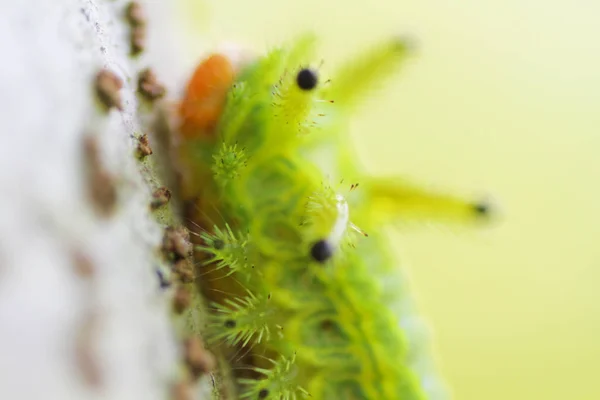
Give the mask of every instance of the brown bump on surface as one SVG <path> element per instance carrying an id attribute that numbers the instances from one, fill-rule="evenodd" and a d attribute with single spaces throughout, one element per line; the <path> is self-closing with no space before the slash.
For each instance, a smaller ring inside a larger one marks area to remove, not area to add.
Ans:
<path id="1" fill-rule="evenodd" d="M 161 187 L 154 191 L 153 195 L 153 199 L 151 203 L 151 210 L 155 210 L 165 205 L 170 201 L 171 197 L 171 191 L 165 187 Z"/>
<path id="2" fill-rule="evenodd" d="M 122 111 L 123 107 L 120 90 L 123 86 L 122 80 L 111 71 L 103 68 L 98 74 L 97 73 L 95 86 L 97 94 L 100 100 L 105 106 L 107 109 L 116 108 Z"/>
<path id="3" fill-rule="evenodd" d="M 80 277 L 84 279 L 89 279 L 93 277 L 95 270 L 92 260 L 85 254 L 79 249 L 75 249 L 72 253 L 72 257 L 74 272 Z"/>
<path id="4" fill-rule="evenodd" d="M 194 281 L 195 275 L 193 265 L 190 261 L 185 259 L 181 259 L 175 263 L 173 267 L 173 271 L 178 275 L 181 282 L 186 283 L 190 283 Z"/>
<path id="5" fill-rule="evenodd" d="M 158 80 L 155 74 L 152 70 L 148 68 L 141 72 L 138 78 L 138 89 L 141 94 L 149 100 L 152 101 L 158 99 L 162 97 L 166 94 L 166 90 L 164 86 L 158 82 Z"/>
<path id="6" fill-rule="evenodd" d="M 192 390 L 189 382 L 183 380 L 176 383 L 172 386 L 172 400 L 193 400 Z"/>
<path id="7" fill-rule="evenodd" d="M 179 285 L 176 290 L 173 300 L 173 304 L 175 312 L 179 314 L 183 312 L 184 310 L 188 308 L 191 302 L 191 294 L 188 289 L 186 289 L 183 285 Z"/>
<path id="8" fill-rule="evenodd" d="M 87 385 L 97 388 L 102 385 L 102 376 L 101 372 L 94 349 L 94 340 L 99 318 L 92 314 L 88 314 L 84 318 L 76 337 L 76 364 L 81 375 Z"/>
<path id="9" fill-rule="evenodd" d="M 140 54 L 146 49 L 147 35 L 147 31 L 145 26 L 136 26 L 131 29 L 130 36 L 131 55 L 135 56 Z"/>
<path id="10" fill-rule="evenodd" d="M 153 154 L 153 152 L 149 142 L 148 134 L 144 134 L 139 137 L 138 142 L 137 150 L 139 158 L 143 158 L 149 155 Z"/>
<path id="11" fill-rule="evenodd" d="M 192 337 L 187 339 L 184 343 L 185 361 L 192 376 L 196 379 L 205 374 L 213 371 L 216 366 L 216 362 L 213 355 L 205 349 L 199 338 L 195 337 Z"/>
<path id="12" fill-rule="evenodd" d="M 100 161 L 98 145 L 97 141 L 92 136 L 86 136 L 84 140 L 84 152 L 87 159 L 88 167 L 87 183 L 89 190 L 89 194 L 95 207 L 103 216 L 107 216 L 111 214 L 115 208 L 117 197 L 116 185 L 114 179 L 103 166 Z"/>
<path id="13" fill-rule="evenodd" d="M 96 203 L 102 214 L 107 215 L 112 212 L 116 203 L 116 190 L 113 178 L 105 171 L 98 171 L 93 175 L 93 179 L 91 183 L 92 187 L 92 196 L 95 200 Z"/>
<path id="14" fill-rule="evenodd" d="M 165 233 L 163 239 L 163 250 L 168 254 L 173 254 L 176 259 L 180 259 L 185 258 L 191 255 L 193 248 L 189 240 L 189 231 L 185 227 L 179 226 L 181 227 L 169 227 L 165 229 Z"/>
<path id="15" fill-rule="evenodd" d="M 138 1 L 133 1 L 128 4 L 126 11 L 126 16 L 128 21 L 132 27 L 136 27 L 145 25 L 147 21 L 146 15 L 143 8 Z"/>

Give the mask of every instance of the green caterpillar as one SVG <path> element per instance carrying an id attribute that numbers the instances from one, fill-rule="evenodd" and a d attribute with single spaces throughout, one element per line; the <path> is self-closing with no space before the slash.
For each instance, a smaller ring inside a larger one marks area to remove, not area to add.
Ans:
<path id="1" fill-rule="evenodd" d="M 407 323 L 414 317 L 413 307 L 392 248 L 382 229 L 394 219 L 450 217 L 460 220 L 479 220 L 489 214 L 486 205 L 427 191 L 399 179 L 371 177 L 362 172 L 347 137 L 348 121 L 364 97 L 391 73 L 397 70 L 410 54 L 410 42 L 396 38 L 380 43 L 331 74 L 331 80 L 323 78 L 324 72 L 314 64 L 315 39 L 307 35 L 239 67 L 220 53 L 210 57 L 196 69 L 180 107 L 181 119 L 179 153 L 182 175 L 182 191 L 198 240 L 196 251 L 202 265 L 199 283 L 204 296 L 211 301 L 211 312 L 206 334 L 213 346 L 228 354 L 237 378 L 240 399 L 337 399 L 410 400 L 438 398 L 440 385 L 425 348 Z"/>

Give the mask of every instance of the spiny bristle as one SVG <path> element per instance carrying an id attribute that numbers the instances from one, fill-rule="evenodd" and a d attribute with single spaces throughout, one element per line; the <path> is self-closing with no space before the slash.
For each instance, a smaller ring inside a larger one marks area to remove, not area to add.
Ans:
<path id="1" fill-rule="evenodd" d="M 239 383 L 245 387 L 240 397 L 242 399 L 270 399 L 293 400 L 310 398 L 310 394 L 304 389 L 295 383 L 294 379 L 295 373 L 295 355 L 289 358 L 282 356 L 277 361 L 270 360 L 273 365 L 270 369 L 259 368 L 257 367 L 253 368 L 254 371 L 264 375 L 264 378 L 259 380 L 251 379 L 240 379 Z"/>
<path id="2" fill-rule="evenodd" d="M 489 220 L 493 213 L 491 205 L 484 201 L 476 202 L 460 197 L 419 186 L 400 178 L 373 178 L 366 181 L 367 191 L 370 203 L 374 205 L 371 209 L 372 218 L 385 221 L 403 220 L 403 222 L 416 221 L 430 221 L 467 223 L 480 222 Z"/>
<path id="3" fill-rule="evenodd" d="M 343 68 L 333 75 L 330 87 L 326 92 L 328 97 L 335 99 L 338 107 L 351 107 L 357 102 L 364 98 L 366 94 L 372 91 L 381 81 L 392 73 L 398 70 L 399 64 L 404 61 L 411 52 L 412 45 L 410 41 L 402 38 L 393 38 L 382 44 L 373 48 L 365 54 L 361 54 L 352 60 L 346 63 Z"/>
<path id="4" fill-rule="evenodd" d="M 246 297 L 239 297 L 232 299 L 225 299 L 224 304 L 214 303 L 211 305 L 214 310 L 210 317 L 208 326 L 210 341 L 214 342 L 223 340 L 231 346 L 245 346 L 249 343 L 255 344 L 270 340 L 273 333 L 282 333 L 277 325 L 272 322 L 273 317 L 270 305 L 270 295 L 256 295 L 248 290 Z"/>
<path id="5" fill-rule="evenodd" d="M 306 63 L 313 58 L 316 46 L 317 38 L 314 34 L 305 34 L 292 43 L 290 49 L 287 53 L 287 57 L 286 64 L 292 66 L 297 65 L 301 65 Z"/>
<path id="6" fill-rule="evenodd" d="M 330 225 L 335 218 L 336 212 L 336 194 L 331 186 L 327 185 L 323 185 L 319 190 L 313 192 L 307 200 L 305 208 L 305 213 L 302 224 L 307 226 Z M 321 233 L 325 233 L 328 227 Z"/>
<path id="7" fill-rule="evenodd" d="M 292 139 L 299 134 L 306 133 L 312 120 L 311 114 L 314 110 L 314 104 L 318 99 L 319 76 L 318 71 L 307 66 L 313 56 L 316 38 L 312 35 L 305 35 L 291 45 L 290 50 L 286 51 L 283 58 L 285 63 L 281 73 L 273 88 L 273 108 L 274 124 L 279 132 L 272 132 L 276 135 L 284 135 Z"/>
<path id="8" fill-rule="evenodd" d="M 213 155 L 214 161 L 212 169 L 215 181 L 221 185 L 225 186 L 235 179 L 239 177 L 241 169 L 247 165 L 247 159 L 245 149 L 238 147 L 237 143 L 230 145 L 223 143 L 218 153 Z"/>
<path id="9" fill-rule="evenodd" d="M 314 90 L 318 85 L 318 78 L 317 72 L 308 68 L 298 68 L 297 70 L 285 73 L 275 87 L 273 92 L 274 98 L 273 111 L 278 129 L 286 126 L 287 134 L 293 137 L 307 132 L 310 124 L 314 118 L 311 118 L 318 92 Z M 306 71 L 312 71 L 310 75 L 314 78 L 314 82 L 308 82 L 309 78 L 304 77 Z M 303 87 L 299 86 L 301 83 Z"/>
<path id="10" fill-rule="evenodd" d="M 223 231 L 217 226 L 213 227 L 214 233 L 204 231 L 198 234 L 205 244 L 195 246 L 195 250 L 213 256 L 203 263 L 206 265 L 216 263 L 216 269 L 229 268 L 227 275 L 237 272 L 245 272 L 249 265 L 248 259 L 249 257 L 249 236 L 238 233 L 237 236 L 227 223 Z"/>
<path id="11" fill-rule="evenodd" d="M 251 96 L 247 96 L 247 83 L 242 81 L 243 82 L 236 82 L 229 91 L 223 112 L 221 116 L 217 130 L 222 138 L 227 141 L 232 139 L 234 133 L 238 131 L 245 121 L 251 109 L 247 104 L 252 100 Z"/>
<path id="12" fill-rule="evenodd" d="M 323 185 L 322 188 L 314 192 L 308 199 L 306 204 L 303 218 L 301 223 L 304 239 L 310 243 L 312 259 L 319 261 L 319 257 L 315 257 L 315 245 L 321 242 L 325 242 L 327 246 L 323 247 L 332 250 L 332 251 L 340 245 L 354 245 L 354 232 L 359 232 L 363 236 L 367 236 L 363 231 L 350 221 L 343 222 L 347 215 L 344 218 L 340 213 L 340 202 L 345 203 L 344 198 L 336 193 L 332 187 L 328 185 Z M 327 259 L 330 257 L 323 257 L 322 258 Z M 354 189 L 355 185 L 351 187 Z"/>

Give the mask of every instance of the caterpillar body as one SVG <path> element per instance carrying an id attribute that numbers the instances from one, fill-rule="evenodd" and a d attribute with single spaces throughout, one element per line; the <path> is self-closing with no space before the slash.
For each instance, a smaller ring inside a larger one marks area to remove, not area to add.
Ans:
<path id="1" fill-rule="evenodd" d="M 377 84 L 406 60 L 411 43 L 395 38 L 376 45 L 324 79 L 322 68 L 314 64 L 315 37 L 305 36 L 240 66 L 222 54 L 214 54 L 201 63 L 190 80 L 179 108 L 180 121 L 177 152 L 181 175 L 181 192 L 193 230 L 197 235 L 196 253 L 200 264 L 199 287 L 212 306 L 205 334 L 213 345 L 230 355 L 237 378 L 239 399 L 328 399 L 418 400 L 435 397 L 437 379 L 425 348 L 409 327 L 413 313 L 410 298 L 391 246 L 382 229 L 395 218 L 446 216 L 464 220 L 477 219 L 488 213 L 483 205 L 424 190 L 400 179 L 371 177 L 362 172 L 347 136 L 349 119 L 361 101 Z"/>

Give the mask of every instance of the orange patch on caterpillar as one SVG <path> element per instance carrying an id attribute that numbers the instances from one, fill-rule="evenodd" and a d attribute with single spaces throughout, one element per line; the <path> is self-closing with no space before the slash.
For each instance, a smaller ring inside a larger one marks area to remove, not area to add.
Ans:
<path id="1" fill-rule="evenodd" d="M 224 107 L 228 91 L 232 85 L 236 75 L 233 63 L 228 56 L 220 54 L 213 54 L 203 61 L 196 69 L 187 86 L 185 95 L 179 107 L 179 113 L 182 121 L 180 131 L 183 136 L 188 139 L 196 137 L 212 135 Z"/>

